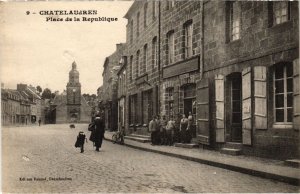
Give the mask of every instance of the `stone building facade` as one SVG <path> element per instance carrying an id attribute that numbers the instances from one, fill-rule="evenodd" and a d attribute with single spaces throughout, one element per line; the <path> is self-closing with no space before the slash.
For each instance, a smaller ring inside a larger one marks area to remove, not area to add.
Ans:
<path id="1" fill-rule="evenodd" d="M 122 91 L 118 97 L 125 96 L 125 111 L 127 116 L 124 128 L 130 133 L 147 133 L 147 125 L 152 115 L 161 114 L 168 118 L 191 114 L 193 119 L 192 135 L 194 143 L 198 143 L 204 147 L 220 150 L 235 149 L 245 154 L 277 158 L 300 157 L 299 142 L 300 108 L 299 79 L 299 3 L 286 1 L 154 1 L 135 1 L 124 17 L 129 21 L 126 27 L 127 35 L 127 57 L 126 76 L 127 92 Z"/>
<path id="2" fill-rule="evenodd" d="M 127 60 L 128 64 L 126 69 L 127 81 L 127 89 L 128 87 L 126 105 L 128 118 L 126 118 L 126 129 L 131 132 L 140 133 L 148 133 L 148 128 L 147 126 L 153 115 L 159 114 L 159 103 L 158 99 L 159 93 L 159 82 L 160 78 L 159 71 L 160 64 L 159 63 L 159 20 L 159 9 L 160 1 L 135 1 L 126 14 L 125 17 L 128 21 L 126 28 L 127 36 Z"/>
<path id="3" fill-rule="evenodd" d="M 118 78 L 117 74 L 120 68 L 121 64 L 121 60 L 126 51 L 126 45 L 121 43 L 116 45 L 116 50 L 113 54 L 106 58 L 104 64 L 104 68 L 102 76 L 103 78 L 102 94 L 101 101 L 102 99 L 101 105 L 103 112 L 105 120 L 105 129 L 113 131 L 117 130 L 118 126 L 118 93 L 117 89 L 118 90 L 117 86 Z"/>
<path id="4" fill-rule="evenodd" d="M 299 33 L 298 2 L 258 2 L 254 1 L 244 2 L 235 1 L 229 2 L 208 1 L 203 4 L 204 16 L 203 36 L 204 44 L 203 57 L 204 55 L 203 77 L 197 94 L 200 114 L 197 118 L 199 120 L 198 133 L 202 137 L 202 141 L 213 147 L 224 147 L 232 142 L 239 144 L 243 152 L 247 154 L 286 158 L 299 155 L 299 80 Z"/>

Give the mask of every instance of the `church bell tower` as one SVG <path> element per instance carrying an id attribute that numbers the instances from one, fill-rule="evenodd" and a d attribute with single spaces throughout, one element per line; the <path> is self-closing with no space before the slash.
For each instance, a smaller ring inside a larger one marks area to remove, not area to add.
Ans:
<path id="1" fill-rule="evenodd" d="M 72 64 L 72 68 L 70 72 L 69 73 L 69 82 L 68 82 L 66 87 L 67 95 L 67 105 L 68 117 L 69 121 L 74 122 L 79 121 L 80 119 L 80 115 L 81 95 L 81 85 L 79 81 L 79 73 L 77 70 L 77 65 L 75 61 Z"/>

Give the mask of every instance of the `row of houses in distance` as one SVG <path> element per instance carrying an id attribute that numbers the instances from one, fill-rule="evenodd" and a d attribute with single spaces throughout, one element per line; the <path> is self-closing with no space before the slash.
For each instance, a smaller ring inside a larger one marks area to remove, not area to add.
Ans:
<path id="1" fill-rule="evenodd" d="M 149 134 L 148 129 L 148 124 L 153 115 L 165 115 L 167 119 L 191 112 L 194 118 L 193 131 L 193 141 L 206 148 L 219 150 L 223 148 L 235 146 L 241 148 L 244 154 L 276 158 L 284 158 L 299 157 L 300 98 L 299 85 L 299 3 L 294 1 L 135 1 L 124 17 L 128 20 L 126 28 L 127 36 L 126 43 L 117 44 L 117 49 L 113 54 L 107 57 L 104 63 L 103 84 L 98 90 L 98 96 L 102 96 L 100 105 L 105 116 L 107 130 L 114 130 L 123 126 L 127 133 Z"/>
<path id="2" fill-rule="evenodd" d="M 2 84 L 1 91 L 1 117 L 2 125 L 23 125 L 36 124 L 40 118 L 44 122 L 44 108 L 44 101 L 41 97 L 37 92 L 35 87 L 24 84 L 17 84 L 17 89 L 5 89 Z"/>

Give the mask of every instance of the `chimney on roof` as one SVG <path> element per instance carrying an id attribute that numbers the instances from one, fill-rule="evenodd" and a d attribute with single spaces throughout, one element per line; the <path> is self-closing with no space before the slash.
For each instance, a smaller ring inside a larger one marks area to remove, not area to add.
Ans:
<path id="1" fill-rule="evenodd" d="M 26 90 L 27 86 L 27 84 L 17 84 L 17 89 L 18 91 L 22 91 Z"/>

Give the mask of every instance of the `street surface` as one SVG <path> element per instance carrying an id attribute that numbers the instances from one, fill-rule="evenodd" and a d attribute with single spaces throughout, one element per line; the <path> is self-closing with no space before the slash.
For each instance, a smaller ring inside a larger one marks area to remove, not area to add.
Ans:
<path id="1" fill-rule="evenodd" d="M 95 152 L 90 140 L 85 145 L 85 153 L 80 153 L 80 148 L 75 148 L 74 146 L 77 135 L 80 130 L 84 130 L 88 138 L 90 133 L 87 130 L 87 124 L 76 125 L 76 129 L 71 129 L 66 125 L 52 125 L 17 127 L 8 127 L 2 129 L 2 192 L 16 193 L 17 192 L 41 192 L 45 193 L 62 192 L 74 193 L 117 192 L 165 192 L 169 193 L 178 192 L 255 192 L 299 192 L 298 187 L 283 183 L 239 173 L 194 162 L 139 150 L 134 149 L 104 141 L 100 152 Z"/>

